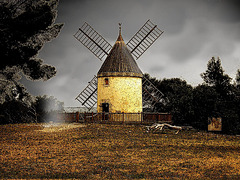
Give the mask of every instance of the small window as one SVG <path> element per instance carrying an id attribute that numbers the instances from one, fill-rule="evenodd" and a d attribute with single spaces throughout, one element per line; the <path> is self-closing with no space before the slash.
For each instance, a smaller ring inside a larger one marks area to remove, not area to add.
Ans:
<path id="1" fill-rule="evenodd" d="M 109 79 L 107 78 L 105 78 L 105 85 L 109 85 Z"/>

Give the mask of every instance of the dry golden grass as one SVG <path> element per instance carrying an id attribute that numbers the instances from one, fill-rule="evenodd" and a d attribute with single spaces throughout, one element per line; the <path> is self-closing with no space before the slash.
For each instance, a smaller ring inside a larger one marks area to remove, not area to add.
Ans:
<path id="1" fill-rule="evenodd" d="M 164 133 L 146 133 L 142 126 L 121 125 L 90 124 L 83 126 L 75 127 L 52 131 L 43 130 L 43 124 L 20 124 L 18 125 L 4 125 L 0 126 L 1 141 L 0 150 L 0 178 L 68 178 L 91 179 L 240 179 L 240 137 L 217 135 L 211 133 L 183 131 L 176 135 L 171 130 Z"/>

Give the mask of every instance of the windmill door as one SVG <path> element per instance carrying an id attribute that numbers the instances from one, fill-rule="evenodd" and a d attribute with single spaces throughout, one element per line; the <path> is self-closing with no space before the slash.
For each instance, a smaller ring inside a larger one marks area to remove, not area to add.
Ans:
<path id="1" fill-rule="evenodd" d="M 107 103 L 102 103 L 102 109 L 103 115 L 102 119 L 104 120 L 108 120 L 109 118 L 109 104 Z"/>

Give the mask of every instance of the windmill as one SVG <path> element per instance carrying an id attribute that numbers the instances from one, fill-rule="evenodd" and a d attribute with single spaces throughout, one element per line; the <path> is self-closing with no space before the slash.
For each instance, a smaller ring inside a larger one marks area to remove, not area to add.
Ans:
<path id="1" fill-rule="evenodd" d="M 163 32 L 154 24 L 149 19 L 130 40 L 127 44 L 125 44 L 121 34 L 121 25 L 119 22 L 119 35 L 113 47 L 86 22 L 82 25 L 74 35 L 74 37 L 93 53 L 100 61 L 104 61 L 96 76 L 89 82 L 87 86 L 76 98 L 81 104 L 90 110 L 97 104 L 97 110 L 99 113 L 104 112 L 111 112 L 116 113 L 120 112 L 129 113 L 142 112 L 142 108 L 151 108 L 158 102 L 164 103 L 166 100 L 163 93 L 156 88 L 148 79 L 144 77 L 136 62 L 143 53 L 160 37 Z"/>

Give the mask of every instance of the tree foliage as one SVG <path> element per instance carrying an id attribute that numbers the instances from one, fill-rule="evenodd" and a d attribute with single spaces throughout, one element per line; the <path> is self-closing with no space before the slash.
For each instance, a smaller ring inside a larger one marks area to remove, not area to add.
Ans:
<path id="1" fill-rule="evenodd" d="M 224 96 L 228 94 L 230 89 L 231 83 L 231 79 L 228 75 L 224 73 L 224 71 L 222 67 L 220 58 L 218 57 L 217 61 L 213 56 L 211 60 L 210 59 L 207 65 L 207 69 L 206 72 L 202 73 L 201 76 L 206 84 L 210 85 L 208 86 L 213 86 L 220 94 Z"/>
<path id="2" fill-rule="evenodd" d="M 171 113 L 173 116 L 173 120 L 175 124 L 189 124 L 189 122 L 187 122 L 191 119 L 192 113 L 192 109 L 191 105 L 193 96 L 192 95 L 192 88 L 186 81 L 182 80 L 179 78 L 174 78 L 170 79 L 162 79 L 164 80 L 160 81 L 156 87 L 162 91 L 164 95 L 168 98 L 169 103 L 162 107 L 161 106 L 156 108 L 156 111 L 163 111 Z"/>
<path id="3" fill-rule="evenodd" d="M 240 69 L 238 69 L 236 76 L 236 83 L 239 88 L 240 86 Z"/>
<path id="4" fill-rule="evenodd" d="M 55 97 L 51 96 L 49 98 L 46 94 L 42 96 L 37 96 L 33 101 L 30 106 L 23 102 L 18 100 L 13 100 L 0 104 L 0 124 L 17 123 L 42 122 L 48 122 L 55 114 L 56 113 L 63 110 L 64 103 L 59 101 Z"/>
<path id="5" fill-rule="evenodd" d="M 192 122 L 191 124 L 195 127 L 200 129 L 207 130 L 208 121 L 208 117 L 219 117 L 219 114 L 215 111 L 217 111 L 217 108 L 218 94 L 214 88 L 205 84 L 201 85 L 199 85 L 193 89 L 193 98 L 192 105 L 194 114 L 193 117 Z"/>
<path id="6" fill-rule="evenodd" d="M 50 41 L 58 35 L 63 24 L 56 24 L 54 23 L 57 13 L 56 9 L 57 7 L 58 1 L 54 0 L 16 0 L 1 1 L 0 8 L 0 57 L 1 61 L 0 68 L 0 80 L 1 96 L 0 103 L 17 99 L 26 102 L 30 98 L 23 98 L 30 96 L 25 89 L 19 82 L 22 73 L 27 79 L 34 80 L 48 80 L 56 74 L 56 68 L 50 65 L 44 64 L 42 60 L 37 57 L 39 51 L 45 43 Z"/>
<path id="7" fill-rule="evenodd" d="M 235 85 L 231 83 L 231 78 L 226 74 L 224 74 L 224 71 L 221 65 L 221 62 L 219 58 L 217 60 L 213 57 L 208 63 L 206 72 L 202 73 L 201 76 L 205 82 L 195 87 L 190 86 L 186 81 L 176 78 L 159 80 L 151 77 L 147 74 L 144 76 L 147 78 L 162 92 L 166 95 L 169 100 L 169 102 L 165 104 L 159 104 L 161 103 L 155 105 L 155 111 L 160 112 L 167 112 L 173 114 L 173 121 L 175 124 L 184 125 L 186 124 L 191 125 L 198 129 L 207 130 L 208 121 L 208 117 L 221 117 L 223 121 L 223 132 L 229 134 L 233 134 L 240 133 L 240 89 L 238 84 L 240 75 L 240 71 L 237 72 L 236 81 Z"/>
<path id="8" fill-rule="evenodd" d="M 60 111 L 63 111 L 63 107 L 64 103 L 59 101 L 55 98 L 52 96 L 49 97 L 45 95 L 43 96 L 38 96 L 37 95 L 36 100 L 33 105 L 36 110 L 37 122 L 45 122 L 49 121 L 49 119 L 53 113 Z"/>
<path id="9" fill-rule="evenodd" d="M 0 104 L 0 124 L 4 124 L 13 123 L 11 124 L 18 123 L 22 123 L 37 122 L 35 109 L 31 106 L 29 106 L 21 101 L 15 100 L 10 100 L 12 101 L 5 102 L 2 104 Z"/>
<path id="10" fill-rule="evenodd" d="M 2 0 L 0 3 L 0 57 L 1 61 L 0 68 L 0 107 L 1 111 L 0 115 L 1 119 L 1 123 L 32 122 L 36 120 L 35 113 L 36 112 L 32 105 L 34 98 L 29 94 L 25 88 L 19 81 L 23 75 L 30 80 L 47 80 L 56 75 L 56 68 L 50 65 L 44 64 L 43 60 L 37 57 L 38 53 L 46 42 L 48 42 L 57 37 L 63 25 L 54 23 L 57 15 L 57 10 L 58 0 Z"/>

